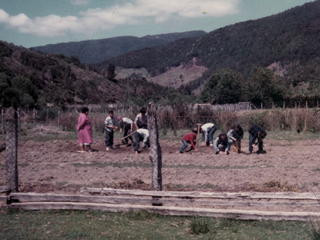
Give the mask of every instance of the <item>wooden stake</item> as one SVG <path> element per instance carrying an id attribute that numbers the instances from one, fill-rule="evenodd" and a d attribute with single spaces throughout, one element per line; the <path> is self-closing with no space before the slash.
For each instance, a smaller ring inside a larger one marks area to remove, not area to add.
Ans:
<path id="1" fill-rule="evenodd" d="M 199 146 L 200 132 L 201 123 L 200 125 L 198 122 L 197 126 L 197 130 L 196 145 L 197 149 Z"/>

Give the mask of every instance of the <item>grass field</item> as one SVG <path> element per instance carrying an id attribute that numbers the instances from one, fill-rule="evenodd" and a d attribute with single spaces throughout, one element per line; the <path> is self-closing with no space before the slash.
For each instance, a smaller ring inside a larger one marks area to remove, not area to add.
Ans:
<path id="1" fill-rule="evenodd" d="M 312 223 L 310 222 L 276 221 L 247 221 L 192 217 L 182 217 L 164 216 L 150 213 L 143 211 L 138 212 L 116 213 L 111 213 L 96 211 L 30 211 L 26 212 L 17 210 L 0 211 L 0 239 L 65 239 L 175 239 L 249 239 L 247 240 L 260 239 L 318 239 Z"/>

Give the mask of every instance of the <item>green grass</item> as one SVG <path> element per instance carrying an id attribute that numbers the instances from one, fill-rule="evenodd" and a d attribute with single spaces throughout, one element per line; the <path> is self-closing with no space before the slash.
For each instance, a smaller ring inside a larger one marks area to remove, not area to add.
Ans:
<path id="1" fill-rule="evenodd" d="M 124 163 L 114 162 L 92 162 L 94 163 L 84 164 L 78 163 L 72 164 L 76 167 L 93 167 L 104 168 L 110 166 L 111 166 L 115 168 L 134 167 L 137 168 L 139 167 L 142 168 L 150 168 L 151 166 L 151 164 L 149 163 L 137 162 L 139 163 L 131 162 Z"/>
<path id="2" fill-rule="evenodd" d="M 244 239 L 270 239 L 274 240 L 281 239 L 310 239 L 314 236 L 313 231 L 312 224 L 305 222 L 283 221 L 276 222 L 272 221 L 247 221 L 194 217 L 185 217 L 165 216 L 149 213 L 145 211 L 121 213 L 112 213 L 96 211 L 34 211 L 4 210 L 0 212 L 0 239 L 162 239 Z"/>

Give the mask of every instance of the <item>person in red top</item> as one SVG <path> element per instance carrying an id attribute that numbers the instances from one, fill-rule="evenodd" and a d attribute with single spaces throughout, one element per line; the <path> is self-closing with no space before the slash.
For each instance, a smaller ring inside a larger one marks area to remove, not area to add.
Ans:
<path id="1" fill-rule="evenodd" d="M 192 129 L 192 133 L 191 133 L 184 135 L 183 139 L 182 140 L 183 146 L 179 149 L 180 150 L 177 152 L 181 154 L 187 147 L 189 142 L 190 144 L 191 142 L 191 149 L 189 150 L 193 150 L 198 151 L 198 150 L 195 146 L 195 142 L 197 134 L 197 129 Z"/>

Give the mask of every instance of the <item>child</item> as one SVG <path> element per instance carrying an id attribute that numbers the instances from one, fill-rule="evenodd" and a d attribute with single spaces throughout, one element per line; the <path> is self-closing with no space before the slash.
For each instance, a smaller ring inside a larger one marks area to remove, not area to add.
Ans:
<path id="1" fill-rule="evenodd" d="M 130 132 L 133 127 L 133 121 L 131 119 L 124 117 L 118 116 L 117 118 L 119 125 L 120 129 L 120 133 L 124 132 L 123 138 L 124 137 L 128 136 Z M 134 142 L 132 136 L 130 136 L 121 141 L 123 144 L 127 144 L 127 146 L 132 146 L 128 144 L 129 140 L 130 139 L 133 145 Z"/>
<path id="2" fill-rule="evenodd" d="M 233 146 L 234 152 L 240 153 L 241 151 L 241 140 L 243 137 L 243 131 L 242 127 L 238 124 L 234 124 L 231 128 L 227 134 L 230 147 L 232 144 Z"/>
<path id="3" fill-rule="evenodd" d="M 213 146 L 213 136 L 216 130 L 216 128 L 215 124 L 211 123 L 207 123 L 201 126 L 202 136 L 202 146 Z"/>
<path id="4" fill-rule="evenodd" d="M 106 136 L 105 143 L 106 147 L 106 151 L 109 151 L 111 149 L 115 149 L 113 148 L 114 130 L 118 128 L 114 125 L 116 125 L 116 123 L 113 110 L 111 110 L 109 111 L 109 115 L 105 120 L 105 124 Z"/>
<path id="5" fill-rule="evenodd" d="M 258 149 L 260 149 L 256 152 L 259 154 L 260 153 L 265 153 L 265 151 L 263 151 L 263 142 L 262 140 L 266 137 L 267 133 L 261 127 L 257 125 L 253 125 L 249 130 L 249 152 L 252 153 L 253 151 L 253 144 L 257 145 L 258 143 Z M 257 139 L 257 143 L 256 141 Z"/>
<path id="6" fill-rule="evenodd" d="M 195 128 L 193 128 L 191 133 L 184 135 L 183 139 L 182 140 L 183 146 L 179 149 L 178 153 L 182 154 L 182 153 L 187 147 L 189 142 L 190 144 L 191 142 L 191 149 L 189 150 L 193 150 L 198 151 L 198 150 L 195 146 L 195 142 L 197 134 L 197 129 Z"/>
<path id="7" fill-rule="evenodd" d="M 216 154 L 227 155 L 229 154 L 230 145 L 228 139 L 227 135 L 225 133 L 221 133 L 215 140 L 213 146 L 216 151 Z"/>
<path id="8" fill-rule="evenodd" d="M 140 128 L 142 129 L 138 129 L 135 134 L 135 147 L 134 152 L 135 150 L 135 154 L 138 154 L 138 152 L 140 145 L 141 140 L 143 143 L 143 149 L 146 149 L 150 147 L 149 138 L 149 131 L 146 129 Z"/>

